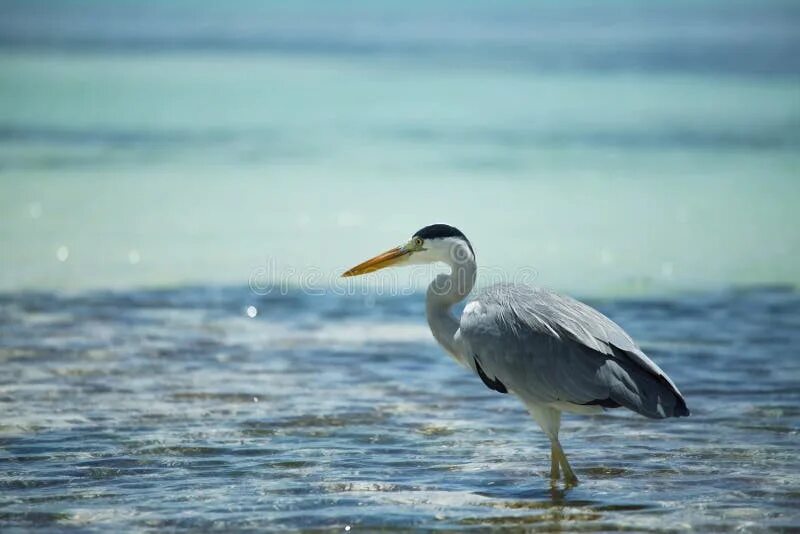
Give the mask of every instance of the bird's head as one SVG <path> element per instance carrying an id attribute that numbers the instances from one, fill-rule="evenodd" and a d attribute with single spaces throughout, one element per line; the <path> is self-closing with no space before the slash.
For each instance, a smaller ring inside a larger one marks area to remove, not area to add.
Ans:
<path id="1" fill-rule="evenodd" d="M 426 264 L 442 262 L 452 265 L 469 261 L 474 261 L 474 252 L 469 241 L 461 231 L 454 227 L 444 224 L 434 224 L 423 228 L 418 231 L 406 242 L 355 266 L 344 273 L 343 277 L 357 276 L 389 267 L 417 264 Z"/>

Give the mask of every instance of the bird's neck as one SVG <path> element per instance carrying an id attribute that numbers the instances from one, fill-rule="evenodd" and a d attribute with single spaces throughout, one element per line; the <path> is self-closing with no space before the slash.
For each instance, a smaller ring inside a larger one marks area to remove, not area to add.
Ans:
<path id="1" fill-rule="evenodd" d="M 454 336 L 459 327 L 459 322 L 452 312 L 452 307 L 467 297 L 475 284 L 477 268 L 474 259 L 471 255 L 467 259 L 447 261 L 452 270 L 449 274 L 439 274 L 428 287 L 426 299 L 426 312 L 428 323 L 435 338 L 451 355 L 464 364 L 455 345 Z"/>

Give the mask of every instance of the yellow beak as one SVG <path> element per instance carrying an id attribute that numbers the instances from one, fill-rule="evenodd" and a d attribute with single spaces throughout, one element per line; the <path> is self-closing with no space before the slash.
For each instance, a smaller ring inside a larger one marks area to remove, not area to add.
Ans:
<path id="1" fill-rule="evenodd" d="M 403 247 L 396 247 L 355 266 L 342 274 L 343 277 L 348 277 L 361 275 L 376 271 L 394 265 L 410 254 L 410 251 Z"/>

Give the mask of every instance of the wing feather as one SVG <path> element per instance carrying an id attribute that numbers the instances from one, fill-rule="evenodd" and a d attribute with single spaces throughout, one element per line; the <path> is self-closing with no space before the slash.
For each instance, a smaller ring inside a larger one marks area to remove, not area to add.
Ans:
<path id="1" fill-rule="evenodd" d="M 456 338 L 469 360 L 477 358 L 482 372 L 504 384 L 509 390 L 533 402 L 612 406 L 618 404 L 650 417 L 688 416 L 688 410 L 678 389 L 662 370 L 647 357 L 624 330 L 598 311 L 574 299 L 547 290 L 520 285 L 500 285 L 490 287 L 479 293 L 463 314 Z"/>

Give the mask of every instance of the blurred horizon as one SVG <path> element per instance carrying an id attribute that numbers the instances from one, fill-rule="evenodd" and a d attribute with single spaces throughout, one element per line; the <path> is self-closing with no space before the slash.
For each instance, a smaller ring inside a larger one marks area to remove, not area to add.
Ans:
<path id="1" fill-rule="evenodd" d="M 593 297 L 723 289 L 733 286 L 800 284 L 800 179 L 800 5 L 791 2 L 721 1 L 650 3 L 622 0 L 607 3 L 425 2 L 115 2 L 0 1 L 0 291 L 116 289 L 245 283 L 268 264 L 279 281 L 312 270 L 327 278 L 403 240 L 424 225 L 443 221 L 458 227 L 472 240 L 480 266 L 509 274 L 534 269 L 536 284 Z"/>

